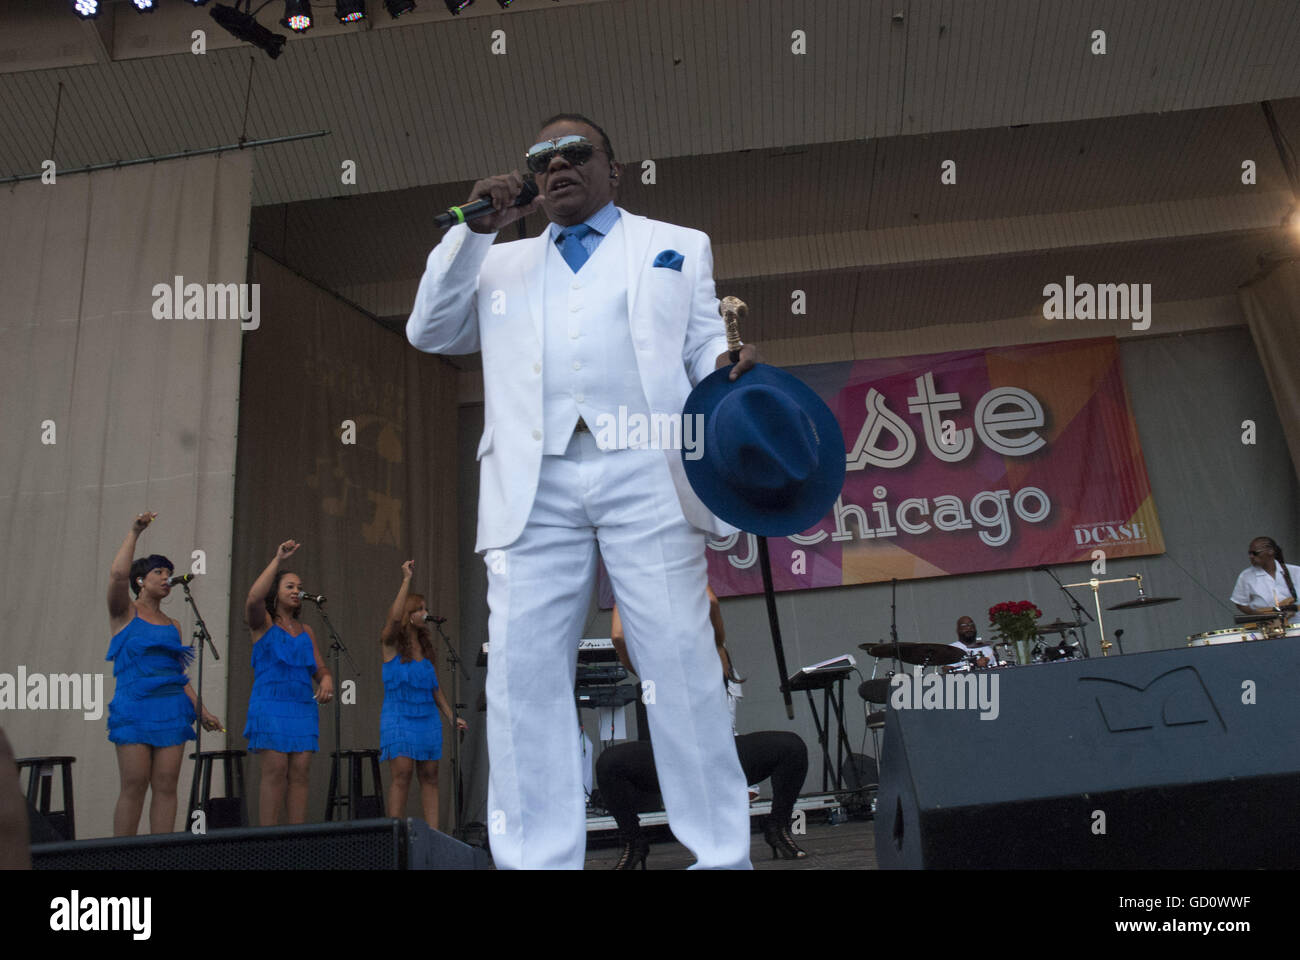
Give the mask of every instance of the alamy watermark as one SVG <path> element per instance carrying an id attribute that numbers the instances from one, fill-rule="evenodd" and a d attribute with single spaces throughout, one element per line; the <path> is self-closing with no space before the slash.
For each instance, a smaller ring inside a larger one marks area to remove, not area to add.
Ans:
<path id="1" fill-rule="evenodd" d="M 58 932 L 109 932 L 113 931 L 130 932 L 134 940 L 149 940 L 151 935 L 151 896 L 100 897 L 82 896 L 79 890 L 73 889 L 68 897 L 57 897 L 50 901 L 50 930 Z"/>
<path id="2" fill-rule="evenodd" d="M 103 674 L 57 673 L 53 674 L 29 673 L 24 665 L 18 665 L 16 674 L 0 672 L 0 710 L 82 710 L 85 720 L 98 720 L 103 714 Z"/>
<path id="3" fill-rule="evenodd" d="M 905 673 L 896 674 L 890 681 L 890 706 L 895 709 L 958 710 L 967 709 L 980 710 L 980 720 L 995 720 L 1000 713 L 999 692 L 999 674 L 992 672 L 979 672 L 920 675 Z"/>
<path id="4" fill-rule="evenodd" d="M 685 459 L 698 461 L 703 455 L 704 414 L 629 413 L 627 407 L 620 405 L 616 414 L 602 413 L 595 418 L 594 434 L 597 445 L 603 450 L 628 449 L 683 450 Z"/>
<path id="5" fill-rule="evenodd" d="M 160 283 L 153 286 L 151 294 L 155 298 L 151 313 L 155 319 L 191 319 L 206 320 L 239 318 L 242 331 L 256 330 L 260 325 L 260 285 L 240 283 L 185 283 L 184 278 L 177 274 L 172 284 Z"/>

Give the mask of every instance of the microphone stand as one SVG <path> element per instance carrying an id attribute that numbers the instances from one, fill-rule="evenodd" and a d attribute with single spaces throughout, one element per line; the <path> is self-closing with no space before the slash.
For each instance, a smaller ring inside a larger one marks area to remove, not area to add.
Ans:
<path id="1" fill-rule="evenodd" d="M 343 785 L 340 778 L 342 757 L 341 734 L 341 705 L 340 654 L 346 655 L 355 677 L 360 677 L 361 673 L 346 646 L 332 624 L 323 608 L 323 602 L 316 602 L 317 611 L 324 622 L 332 641 L 330 651 L 335 687 L 333 719 L 335 747 L 332 757 L 330 784 L 330 792 L 335 799 L 326 812 L 326 821 L 333 821 L 335 808 L 344 806 L 347 810 L 347 819 L 352 819 L 354 812 L 351 807 L 351 796 L 347 785 Z"/>
<path id="2" fill-rule="evenodd" d="M 902 662 L 899 656 L 900 652 L 898 646 L 898 638 L 896 626 L 896 596 L 897 578 L 891 578 L 891 625 L 890 630 L 891 644 L 893 645 L 895 664 L 896 669 L 895 674 L 902 671 Z"/>
<path id="3" fill-rule="evenodd" d="M 1086 633 L 1087 624 L 1081 619 L 1080 615 L 1090 620 L 1095 620 L 1056 575 L 1050 567 L 1043 565 L 1040 569 L 1051 577 L 1068 599 L 1074 613 L 1079 630 L 1080 644 L 1085 658 L 1089 658 L 1090 654 L 1087 646 Z M 1103 634 L 1103 643 L 1105 639 Z"/>
<path id="4" fill-rule="evenodd" d="M 459 701 L 459 671 L 464 669 L 467 682 L 470 677 L 454 647 L 442 628 L 443 619 L 437 618 L 432 621 L 447 650 L 449 667 L 452 680 L 452 697 L 451 704 L 453 716 L 452 726 L 453 730 L 452 759 L 453 772 L 452 822 L 455 827 L 448 833 L 464 841 L 461 817 L 462 793 L 463 789 L 460 747 L 461 736 L 458 724 L 462 705 Z"/>
<path id="5" fill-rule="evenodd" d="M 202 749 L 201 744 L 203 732 L 203 681 L 205 642 L 214 659 L 219 662 L 220 657 L 194 599 L 188 581 L 181 584 L 186 602 L 192 609 L 195 619 L 195 624 L 192 636 L 198 643 L 197 659 L 198 661 L 196 690 L 196 746 L 192 779 L 191 800 L 199 796 L 199 787 Z M 193 825 L 188 822 L 192 809 L 187 815 L 186 832 Z M 204 818 L 208 813 L 204 810 Z"/>

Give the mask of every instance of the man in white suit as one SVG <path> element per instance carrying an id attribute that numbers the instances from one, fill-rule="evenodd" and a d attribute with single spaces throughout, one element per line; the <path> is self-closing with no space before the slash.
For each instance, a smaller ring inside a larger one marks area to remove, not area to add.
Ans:
<path id="1" fill-rule="evenodd" d="M 502 868 L 582 868 L 585 849 L 585 816 L 579 754 L 573 746 L 575 649 L 591 597 L 599 548 L 623 614 L 626 642 L 642 676 L 660 783 L 671 827 L 702 868 L 749 868 L 747 789 L 730 732 L 725 692 L 718 678 L 706 597 L 705 535 L 731 532 L 697 498 L 685 479 L 680 450 L 605 443 L 607 418 L 680 414 L 692 386 L 728 361 L 706 234 L 630 214 L 612 204 L 620 170 L 605 132 L 585 117 L 566 113 L 547 120 L 527 158 L 540 194 L 525 206 L 513 206 L 524 184 L 518 171 L 476 182 L 468 199 L 491 198 L 493 213 L 450 230 L 429 256 L 407 329 L 408 341 L 425 352 L 460 354 L 482 350 L 486 425 L 477 451 L 481 469 L 477 548 L 487 563 L 490 649 L 488 673 L 489 833 L 495 863 Z M 552 223 L 538 238 L 492 245 L 497 231 L 540 207 Z M 747 344 L 732 378 L 754 366 L 757 351 Z"/>

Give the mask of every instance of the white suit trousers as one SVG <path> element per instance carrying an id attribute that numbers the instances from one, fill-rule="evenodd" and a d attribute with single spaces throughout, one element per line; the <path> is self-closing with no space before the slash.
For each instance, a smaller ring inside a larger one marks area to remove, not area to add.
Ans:
<path id="1" fill-rule="evenodd" d="M 599 451 L 590 433 L 575 433 L 564 456 L 543 456 L 536 499 L 522 535 L 507 548 L 487 551 L 490 652 L 487 677 L 489 778 L 488 827 L 494 862 L 501 869 L 583 868 L 585 851 L 585 808 L 579 752 L 574 745 L 576 649 L 593 590 L 598 546 L 618 601 L 630 657 L 641 678 L 662 795 L 673 833 L 696 856 L 695 868 L 750 868 L 747 788 L 732 736 L 719 659 L 713 643 L 706 592 L 705 535 L 685 521 L 662 450 Z"/>

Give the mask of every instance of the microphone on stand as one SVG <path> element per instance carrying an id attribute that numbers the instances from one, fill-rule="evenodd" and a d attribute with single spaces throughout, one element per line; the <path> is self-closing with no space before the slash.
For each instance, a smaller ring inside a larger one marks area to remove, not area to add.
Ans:
<path id="1" fill-rule="evenodd" d="M 196 574 L 188 574 L 169 577 L 166 584 L 170 587 L 188 583 L 194 579 Z"/>
<path id="2" fill-rule="evenodd" d="M 442 624 L 447 622 L 447 618 L 433 615 L 427 613 L 425 617 L 425 622 L 432 622 L 436 624 Z"/>
<path id="3" fill-rule="evenodd" d="M 463 205 L 450 207 L 447 211 L 435 216 L 435 224 L 440 227 L 448 227 L 487 215 L 495 211 L 491 197 L 482 197 Z M 525 206 L 532 202 L 539 192 L 532 176 L 525 176 L 522 189 L 511 206 Z"/>
<path id="4" fill-rule="evenodd" d="M 305 593 L 300 593 L 300 599 L 312 602 L 318 605 L 321 605 L 327 602 L 327 598 L 322 595 L 313 595 L 303 592 Z"/>

